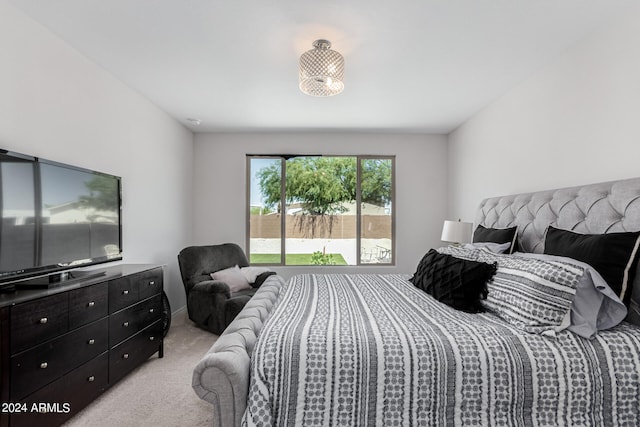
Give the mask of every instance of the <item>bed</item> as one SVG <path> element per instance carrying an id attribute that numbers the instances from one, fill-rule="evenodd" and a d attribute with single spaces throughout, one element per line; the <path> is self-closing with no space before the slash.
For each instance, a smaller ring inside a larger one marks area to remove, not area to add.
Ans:
<path id="1" fill-rule="evenodd" d="M 486 199 L 481 204 L 474 223 L 493 229 L 517 228 L 517 249 L 530 255 L 501 255 L 482 248 L 441 248 L 438 255 L 496 266 L 486 302 L 492 311 L 473 313 L 458 310 L 439 302 L 409 281 L 413 273 L 389 275 L 299 275 L 286 282 L 279 276 L 271 276 L 195 368 L 192 385 L 199 396 L 213 405 L 214 425 L 226 426 L 249 425 L 624 425 L 640 425 L 640 310 L 640 273 L 632 278 L 638 259 L 624 271 L 624 296 L 629 307 L 620 312 L 621 303 L 594 281 L 600 304 L 590 312 L 577 312 L 576 302 L 587 277 L 599 276 L 586 266 L 541 255 L 548 225 L 585 234 L 609 234 L 640 231 L 640 178 L 572 188 Z M 543 319 L 520 318 L 536 301 L 513 310 L 509 298 L 522 297 L 499 289 L 517 276 L 525 279 L 533 295 L 543 287 L 554 307 L 545 307 Z M 576 319 L 593 319 L 572 330 Z M 586 323 L 599 330 L 591 334 L 583 331 Z"/>

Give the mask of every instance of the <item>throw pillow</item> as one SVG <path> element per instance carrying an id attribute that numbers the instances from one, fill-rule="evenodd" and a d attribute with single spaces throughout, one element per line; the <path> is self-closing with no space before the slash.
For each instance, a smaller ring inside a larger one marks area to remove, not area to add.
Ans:
<path id="1" fill-rule="evenodd" d="M 488 228 L 481 225 L 478 225 L 473 235 L 473 242 L 482 242 L 505 243 L 509 242 L 511 245 L 509 249 L 504 253 L 511 254 L 518 250 L 517 233 L 517 226 L 503 229 L 492 228 Z"/>
<path id="2" fill-rule="evenodd" d="M 477 242 L 473 243 L 467 243 L 463 245 L 463 248 L 468 249 L 480 249 L 485 248 L 490 251 L 494 253 L 500 253 L 500 254 L 504 253 L 511 248 L 511 242 L 502 243 L 486 242 Z"/>
<path id="3" fill-rule="evenodd" d="M 548 226 L 545 238 L 544 254 L 564 256 L 587 263 L 600 273 L 609 286 L 628 307 L 630 302 L 633 280 L 635 276 L 639 256 L 640 232 L 627 232 L 600 234 L 581 234 Z"/>
<path id="4" fill-rule="evenodd" d="M 265 272 L 269 272 L 272 270 L 266 267 L 249 266 L 240 268 L 240 270 L 250 284 L 255 282 L 258 276 Z"/>
<path id="5" fill-rule="evenodd" d="M 432 248 L 421 260 L 414 275 L 410 280 L 415 286 L 431 295 L 439 301 L 456 309 L 473 313 L 483 311 L 479 300 L 487 298 L 487 282 L 492 278 L 496 271 L 497 265 L 461 259 L 450 255 L 439 253 Z"/>
<path id="6" fill-rule="evenodd" d="M 251 289 L 251 287 L 245 276 L 241 272 L 239 267 L 237 266 L 232 267 L 212 273 L 211 274 L 212 279 L 226 283 L 229 287 L 232 294 L 246 289 Z"/>
<path id="7" fill-rule="evenodd" d="M 252 287 L 257 288 L 261 286 L 268 277 L 272 275 L 276 275 L 276 272 L 272 271 L 267 271 L 263 273 L 262 273 L 257 276 L 255 281 L 251 284 Z"/>

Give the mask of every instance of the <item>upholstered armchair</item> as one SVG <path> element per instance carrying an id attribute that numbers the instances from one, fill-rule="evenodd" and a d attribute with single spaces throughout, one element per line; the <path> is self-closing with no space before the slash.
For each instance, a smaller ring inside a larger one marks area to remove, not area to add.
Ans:
<path id="1" fill-rule="evenodd" d="M 231 287 L 224 280 L 213 280 L 211 274 L 233 267 L 246 267 L 250 264 L 242 249 L 238 245 L 230 243 L 225 244 L 206 246 L 193 246 L 185 248 L 178 254 L 178 261 L 187 299 L 187 306 L 189 318 L 199 326 L 216 334 L 221 334 L 226 327 L 236 316 L 257 290 L 254 284 L 248 288 L 233 292 Z"/>

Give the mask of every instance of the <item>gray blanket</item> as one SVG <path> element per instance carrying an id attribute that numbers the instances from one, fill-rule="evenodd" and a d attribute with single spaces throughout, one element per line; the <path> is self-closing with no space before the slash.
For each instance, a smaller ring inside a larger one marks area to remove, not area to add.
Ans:
<path id="1" fill-rule="evenodd" d="M 362 426 L 368 425 L 485 426 L 495 425 L 526 426 L 557 425 L 586 426 L 601 425 L 640 426 L 640 328 L 624 323 L 589 340 L 565 330 L 553 337 L 525 332 L 490 313 L 472 314 L 457 311 L 440 303 L 408 282 L 406 275 L 303 275 L 294 277 L 282 288 L 274 310 L 259 335 L 252 357 L 248 405 L 243 424 L 289 426 L 339 425 Z"/>

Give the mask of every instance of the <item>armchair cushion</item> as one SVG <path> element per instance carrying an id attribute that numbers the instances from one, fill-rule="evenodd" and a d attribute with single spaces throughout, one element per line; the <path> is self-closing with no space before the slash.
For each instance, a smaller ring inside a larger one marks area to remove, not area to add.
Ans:
<path id="1" fill-rule="evenodd" d="M 222 294 L 225 298 L 229 298 L 231 293 L 229 286 L 226 283 L 209 279 L 198 283 L 191 288 L 191 291 L 200 293 L 209 294 Z"/>
<path id="2" fill-rule="evenodd" d="M 211 273 L 211 276 L 214 280 L 223 282 L 227 284 L 229 288 L 231 293 L 235 293 L 245 289 L 250 289 L 251 287 L 248 280 L 237 265 L 236 266 L 228 268 Z"/>

